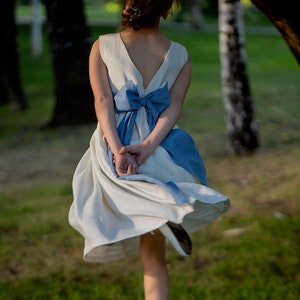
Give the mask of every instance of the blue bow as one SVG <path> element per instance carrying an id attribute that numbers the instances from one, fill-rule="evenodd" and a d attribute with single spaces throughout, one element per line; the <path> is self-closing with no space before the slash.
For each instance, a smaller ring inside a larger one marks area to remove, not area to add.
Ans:
<path id="1" fill-rule="evenodd" d="M 167 81 L 159 88 L 154 91 L 140 98 L 137 88 L 132 81 L 128 81 L 119 91 L 114 97 L 115 104 L 117 113 L 126 112 L 125 116 L 121 121 L 118 127 L 118 132 L 123 145 L 128 145 L 130 142 L 133 130 L 134 125 L 136 120 L 138 110 L 143 106 L 147 109 L 147 118 L 150 131 L 154 128 L 160 114 L 169 106 L 170 102 L 168 87 Z"/>

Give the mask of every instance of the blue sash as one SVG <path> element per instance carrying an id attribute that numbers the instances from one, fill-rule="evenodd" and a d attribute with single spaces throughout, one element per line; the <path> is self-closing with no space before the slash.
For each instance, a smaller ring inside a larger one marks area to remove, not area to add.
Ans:
<path id="1" fill-rule="evenodd" d="M 147 119 L 150 131 L 154 129 L 156 123 L 161 113 L 169 106 L 170 102 L 168 87 L 167 81 L 161 87 L 154 91 L 149 93 L 143 97 L 140 97 L 137 88 L 132 81 L 128 81 L 119 91 L 118 93 L 114 95 L 114 99 L 117 113 L 125 112 L 124 116 L 117 128 L 121 141 L 125 146 L 130 144 L 134 126 L 139 108 L 143 106 L 146 108 L 147 114 Z M 199 180 L 202 184 L 207 185 L 206 170 L 204 164 L 191 136 L 183 130 L 175 128 L 177 129 L 172 129 L 160 145 L 167 151 L 174 162 L 189 172 L 193 176 Z"/>

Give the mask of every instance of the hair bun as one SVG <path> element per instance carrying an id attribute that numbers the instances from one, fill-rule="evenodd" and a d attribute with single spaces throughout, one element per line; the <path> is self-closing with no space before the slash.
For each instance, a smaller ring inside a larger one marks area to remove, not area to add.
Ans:
<path id="1" fill-rule="evenodd" d="M 147 27 L 157 26 L 161 17 L 165 15 L 169 10 L 173 4 L 173 0 L 146 0 L 148 1 L 142 0 L 129 0 L 125 1 L 123 7 L 121 25 L 127 28 L 131 28 L 135 30 L 138 30 L 142 28 Z"/>
<path id="2" fill-rule="evenodd" d="M 126 25 L 126 23 L 135 30 L 137 30 L 141 28 L 140 24 L 140 18 L 143 14 L 143 12 L 140 8 L 136 7 L 132 7 L 128 8 L 125 8 L 122 13 L 123 23 L 124 24 Z"/>

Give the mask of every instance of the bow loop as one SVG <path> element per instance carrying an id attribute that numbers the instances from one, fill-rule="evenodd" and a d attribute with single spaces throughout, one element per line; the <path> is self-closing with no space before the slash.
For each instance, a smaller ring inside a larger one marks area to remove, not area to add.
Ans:
<path id="1" fill-rule="evenodd" d="M 128 81 L 119 91 L 118 93 L 114 95 L 114 98 L 116 109 L 118 113 L 122 112 L 133 111 L 139 109 L 141 105 L 140 106 L 139 94 L 137 88 L 133 83 L 132 81 Z"/>

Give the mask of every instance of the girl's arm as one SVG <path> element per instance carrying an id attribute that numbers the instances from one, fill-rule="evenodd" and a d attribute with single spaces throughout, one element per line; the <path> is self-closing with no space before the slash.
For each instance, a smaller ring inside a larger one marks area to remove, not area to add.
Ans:
<path id="1" fill-rule="evenodd" d="M 159 117 L 155 127 L 151 133 L 139 144 L 131 145 L 121 148 L 120 154 L 131 153 L 136 157 L 136 162 L 140 165 L 149 157 L 160 144 L 172 129 L 178 120 L 180 116 L 182 110 L 182 106 L 191 81 L 191 76 L 192 70 L 190 61 L 188 61 L 183 68 L 179 74 L 172 87 L 170 91 L 170 104 L 167 109 L 164 110 Z"/>
<path id="2" fill-rule="evenodd" d="M 99 40 L 94 42 L 91 51 L 89 61 L 89 71 L 90 81 L 94 97 L 94 104 L 97 118 L 107 142 L 114 156 L 114 162 L 116 167 L 116 171 L 119 176 L 130 174 L 138 173 L 136 161 L 133 156 L 128 153 L 122 155 L 119 153 L 122 146 L 117 130 L 116 123 L 113 97 L 108 77 L 107 69 L 101 57 L 99 47 Z"/>

